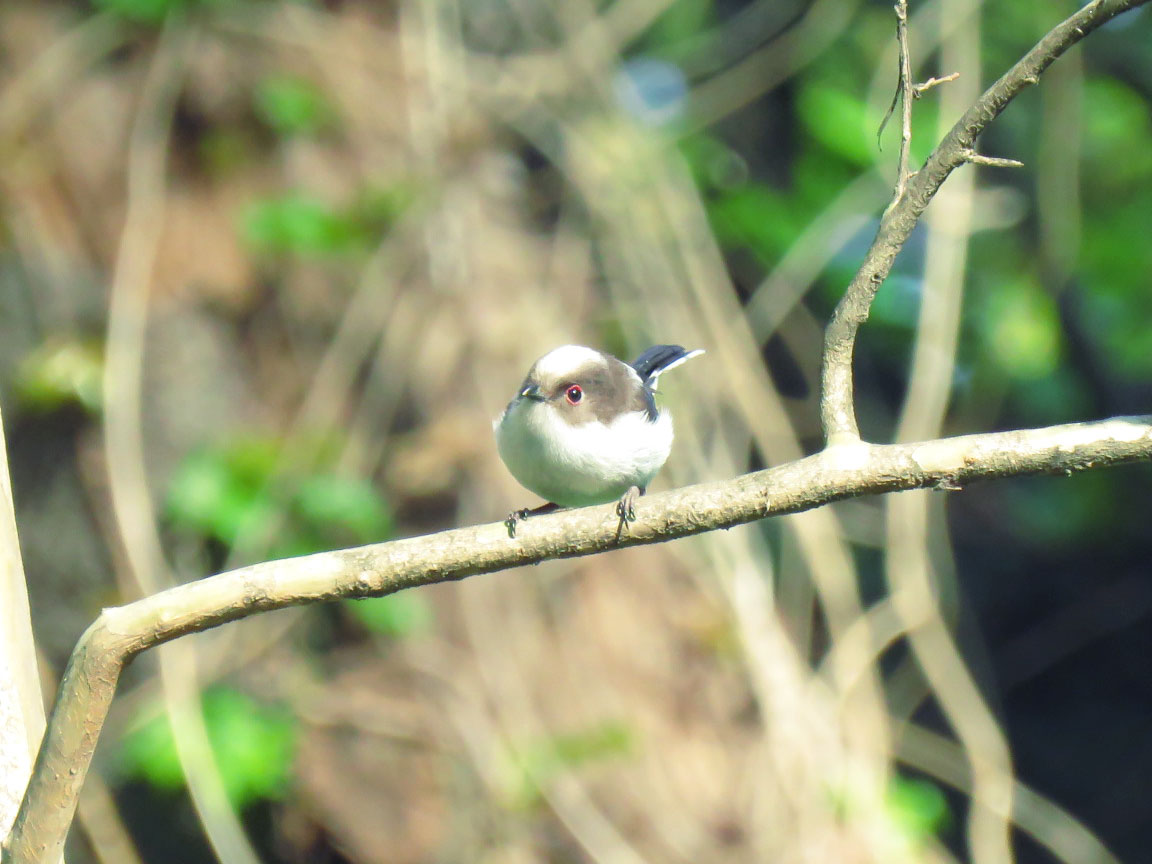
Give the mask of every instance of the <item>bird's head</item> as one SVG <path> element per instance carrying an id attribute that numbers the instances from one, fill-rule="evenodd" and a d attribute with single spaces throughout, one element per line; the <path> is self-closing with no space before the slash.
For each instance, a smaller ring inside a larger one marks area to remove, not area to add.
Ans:
<path id="1" fill-rule="evenodd" d="M 651 393 L 634 369 L 608 354 L 583 346 L 567 345 L 553 350 L 536 361 L 518 391 L 513 404 L 520 404 L 522 409 L 553 411 L 571 425 L 577 426 L 596 421 L 609 425 L 621 415 L 630 412 L 653 412 Z"/>

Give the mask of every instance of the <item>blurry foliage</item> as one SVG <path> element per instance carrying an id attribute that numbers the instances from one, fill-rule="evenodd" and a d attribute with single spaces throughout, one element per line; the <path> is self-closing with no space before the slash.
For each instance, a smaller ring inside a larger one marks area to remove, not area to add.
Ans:
<path id="1" fill-rule="evenodd" d="M 78 405 L 88 412 L 99 412 L 102 402 L 103 355 L 98 344 L 74 340 L 50 340 L 23 357 L 16 371 L 15 392 L 22 406 L 34 412 L 51 411 L 67 405 Z"/>
<path id="2" fill-rule="evenodd" d="M 345 477 L 327 469 L 283 468 L 279 444 L 272 438 L 247 438 L 193 452 L 180 464 L 169 485 L 164 514 L 175 531 L 215 543 L 226 549 L 261 542 L 267 545 L 268 557 L 277 558 L 385 541 L 393 535 L 393 521 L 385 501 L 367 479 Z M 425 632 L 431 623 L 431 609 L 423 597 L 408 592 L 342 604 L 365 629 L 380 636 L 401 637 Z M 329 461 L 321 447 L 320 464 Z"/>
<path id="3" fill-rule="evenodd" d="M 888 791 L 888 807 L 890 818 L 913 846 L 923 846 L 925 842 L 952 827 L 953 821 L 945 795 L 937 785 L 926 780 L 912 779 L 896 775 L 891 781 Z"/>
<path id="4" fill-rule="evenodd" d="M 375 634 L 388 637 L 402 637 L 419 634 L 427 630 L 430 625 L 432 616 L 431 608 L 420 595 L 410 591 L 406 591 L 383 597 L 349 601 L 344 605 L 366 629 Z"/>
<path id="5" fill-rule="evenodd" d="M 708 210 L 718 239 L 727 246 L 747 249 L 766 265 L 782 255 L 795 232 L 794 220 L 786 198 L 764 184 L 748 183 L 718 195 Z"/>
<path id="6" fill-rule="evenodd" d="M 217 765 L 230 801 L 235 808 L 242 809 L 257 801 L 281 798 L 288 784 L 296 739 L 296 722 L 291 712 L 257 703 L 246 694 L 219 685 L 204 692 L 202 702 L 204 720 Z M 182 789 L 185 782 L 167 714 L 160 711 L 121 739 L 118 760 L 120 769 L 125 776 L 142 779 L 158 788 L 172 791 Z"/>
<path id="7" fill-rule="evenodd" d="M 797 238 L 854 179 L 893 155 L 900 134 L 896 117 L 876 140 L 881 114 L 863 83 L 879 41 L 891 25 L 887 10 L 864 8 L 834 48 L 789 84 L 791 121 L 786 170 L 772 182 L 756 176 L 746 165 L 757 154 L 733 148 L 717 133 L 698 132 L 680 142 L 680 151 L 700 188 L 715 235 L 725 250 L 750 256 L 765 273 L 792 247 Z M 1082 219 L 1075 291 L 1088 350 L 1112 374 L 1136 383 L 1152 375 L 1152 292 L 1148 291 L 1152 262 L 1152 221 L 1146 197 L 1129 193 L 1152 183 L 1152 119 L 1145 91 L 1088 66 L 1079 99 L 1084 119 L 1073 149 L 1091 180 L 1081 192 L 1091 217 Z M 1064 421 L 1092 408 L 1080 371 L 1070 365 L 1059 304 L 1061 286 L 1052 284 L 1034 232 L 1014 229 L 974 235 L 957 382 L 959 389 L 992 381 L 1006 389 L 1004 426 Z M 875 300 L 865 338 L 881 356 L 874 362 L 887 375 L 900 375 L 914 335 L 922 289 L 922 227 L 916 231 Z M 989 9 L 985 67 L 997 75 L 1035 40 L 1039 24 L 1036 10 L 1026 6 Z M 1037 165 L 1036 97 L 1028 94 L 993 127 L 994 151 Z M 872 226 L 829 260 L 807 300 L 824 319 L 841 296 L 875 230 Z M 645 50 L 660 54 L 660 38 L 670 47 L 686 39 L 709 18 L 711 3 L 680 2 L 673 5 L 651 32 Z M 917 99 L 913 113 L 913 168 L 935 147 L 936 98 Z M 1025 174 L 986 168 L 979 173 L 982 186 L 1016 186 L 1029 182 Z M 1122 45 L 1140 45 L 1140 34 L 1117 33 Z M 1141 23 L 1126 29 L 1148 31 L 1146 9 Z M 1023 199 L 1035 205 L 1035 189 L 1025 189 Z"/>
<path id="8" fill-rule="evenodd" d="M 286 136 L 315 133 L 334 121 L 334 108 L 319 89 L 306 80 L 285 76 L 270 76 L 258 82 L 253 97 L 256 114 L 266 125 L 278 134 Z"/>
<path id="9" fill-rule="evenodd" d="M 714 25 L 717 17 L 716 4 L 711 0 L 676 0 L 659 16 L 646 34 L 645 45 L 657 53 L 674 50 L 678 45 L 699 36 L 701 32 Z"/>
<path id="10" fill-rule="evenodd" d="M 1134 379 L 1152 375 L 1152 329 L 1146 325 L 1152 317 L 1152 292 L 1148 291 L 1152 272 L 1152 219 L 1146 199 L 1131 192 L 1152 186 L 1152 121 L 1145 96 L 1116 78 L 1087 79 L 1082 104 L 1084 115 L 1084 159 L 1094 181 L 1084 189 L 1085 202 L 1093 206 L 1093 218 L 1083 220 L 1082 260 L 1086 318 L 1113 372 Z"/>
<path id="11" fill-rule="evenodd" d="M 278 198 L 256 201 L 245 213 L 243 222 L 244 238 L 253 250 L 262 253 L 293 253 L 308 257 L 326 257 L 341 254 L 364 246 L 367 239 L 362 227 L 346 213 L 336 211 L 320 200 L 300 193 L 295 193 Z"/>
<path id="12" fill-rule="evenodd" d="M 1102 183 L 1105 188 L 1123 189 L 1130 184 L 1149 180 L 1152 176 L 1152 147 L 1132 147 L 1134 142 L 1152 140 L 1152 122 L 1146 100 L 1133 88 L 1114 78 L 1087 79 L 1083 99 L 1083 119 L 1084 157 L 1096 182 Z"/>
<path id="13" fill-rule="evenodd" d="M 215 179 L 225 179 L 233 173 L 237 173 L 250 163 L 252 156 L 252 145 L 247 136 L 238 130 L 223 128 L 214 128 L 207 131 L 197 143 L 197 157 L 209 176 Z"/>
<path id="14" fill-rule="evenodd" d="M 238 4 L 244 0 L 92 0 L 94 6 L 111 12 L 133 22 L 145 24 L 156 24 L 161 22 L 171 13 L 178 12 L 197 7 L 221 6 Z"/>
<path id="15" fill-rule="evenodd" d="M 270 544 L 272 557 L 284 557 L 389 539 L 394 528 L 386 503 L 366 479 L 344 477 L 324 470 L 314 471 L 280 466 L 280 446 L 272 439 L 250 438 L 194 451 L 181 464 L 170 482 L 164 511 L 174 530 L 216 541 L 229 549 L 242 538 L 263 538 Z"/>
<path id="16" fill-rule="evenodd" d="M 529 809 L 539 804 L 541 789 L 563 773 L 581 768 L 589 763 L 624 758 L 636 751 L 636 731 L 624 722 L 612 720 L 596 724 L 588 728 L 549 737 L 541 741 L 517 747 L 509 756 L 509 769 L 514 779 L 510 784 L 509 806 L 518 809 Z"/>
<path id="17" fill-rule="evenodd" d="M 990 354 L 1001 371 L 1013 378 L 1031 380 L 1051 376 L 1057 368 L 1061 358 L 1061 328 L 1054 298 L 1030 281 L 1012 281 L 1002 285 L 994 292 L 983 296 L 980 311 L 980 329 Z"/>
<path id="18" fill-rule="evenodd" d="M 363 190 L 349 206 L 335 208 L 315 197 L 297 192 L 253 202 L 242 216 L 242 235 L 248 246 L 256 253 L 267 256 L 289 253 L 306 258 L 326 259 L 364 251 L 380 238 L 416 199 L 419 192 L 414 185 L 399 184 L 388 188 Z"/>
<path id="19" fill-rule="evenodd" d="M 1021 534 L 1023 543 L 1040 549 L 1063 550 L 1067 554 L 1073 552 L 1085 537 L 1106 536 L 1111 525 L 1123 524 L 1126 516 L 1124 505 L 1116 498 L 1114 481 L 1108 474 L 1100 472 L 1085 472 L 1074 477 L 1074 494 L 1067 492 L 1068 479 L 1041 477 L 1024 480 L 1007 488 L 1003 494 L 1003 505 Z"/>
<path id="20" fill-rule="evenodd" d="M 877 146 L 876 131 L 879 122 L 871 113 L 871 109 L 862 99 L 858 87 L 849 89 L 819 81 L 812 81 L 805 84 L 800 90 L 797 101 L 798 115 L 806 130 L 816 142 L 840 159 L 859 167 L 866 167 L 875 163 Z"/>

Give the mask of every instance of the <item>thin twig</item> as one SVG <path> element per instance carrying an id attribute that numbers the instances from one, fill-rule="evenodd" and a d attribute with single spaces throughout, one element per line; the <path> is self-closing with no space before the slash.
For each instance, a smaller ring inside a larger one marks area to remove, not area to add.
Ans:
<path id="1" fill-rule="evenodd" d="M 122 670 L 134 656 L 158 645 L 263 611 L 338 599 L 382 596 L 407 588 L 455 580 L 550 559 L 585 556 L 615 548 L 656 543 L 809 509 L 849 497 L 1037 474 L 1069 474 L 1086 469 L 1152 459 L 1152 415 L 915 443 L 832 448 L 801 460 L 726 481 L 698 485 L 646 497 L 627 533 L 616 540 L 618 518 L 612 504 L 541 516 L 526 523 L 513 540 L 500 522 L 381 544 L 262 563 L 198 581 L 186 583 L 122 607 L 106 609 L 82 636 L 67 667 L 29 785 L 3 854 L 5 864 L 52 864 L 61 853 L 77 800 Z"/>
<path id="2" fill-rule="evenodd" d="M 912 133 L 911 124 L 911 110 L 913 98 L 913 89 L 908 31 L 908 17 L 907 0 L 898 0 L 894 6 L 897 22 L 897 40 L 899 52 L 899 93 L 901 105 L 901 135 L 898 159 L 897 179 L 890 208 L 897 205 L 904 197 L 909 177 L 910 146 Z"/>
<path id="3" fill-rule="evenodd" d="M 852 364 L 856 334 L 869 313 L 872 300 L 929 202 L 953 170 L 966 162 L 965 151 L 972 149 L 976 138 L 1024 88 L 1036 84 L 1044 70 L 1073 45 L 1116 16 L 1150 0 L 1094 0 L 1056 26 L 1001 78 L 989 87 L 952 128 L 917 173 L 910 175 L 903 195 L 885 210 L 874 242 L 836 309 L 825 332 L 821 402 L 821 418 L 828 445 L 859 441 L 859 431 L 855 415 Z"/>
<path id="4" fill-rule="evenodd" d="M 1020 161 L 1008 158 L 992 157 L 980 154 L 971 148 L 966 148 L 960 152 L 964 161 L 971 164 L 998 167 L 1017 168 L 1024 167 L 1024 163 Z"/>
<path id="5" fill-rule="evenodd" d="M 942 77 L 931 77 L 922 83 L 916 84 L 913 88 L 913 97 L 917 99 L 921 97 L 927 92 L 936 87 L 945 83 L 949 83 L 957 80 L 960 76 L 960 72 L 954 72 L 950 74 Z"/>

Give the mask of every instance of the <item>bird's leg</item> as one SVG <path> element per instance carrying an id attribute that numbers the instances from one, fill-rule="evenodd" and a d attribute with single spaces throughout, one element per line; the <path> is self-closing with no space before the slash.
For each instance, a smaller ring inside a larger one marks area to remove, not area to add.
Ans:
<path id="1" fill-rule="evenodd" d="M 535 508 L 526 508 L 514 511 L 509 514 L 504 523 L 508 530 L 510 538 L 514 538 L 516 534 L 516 528 L 518 523 L 532 516 L 538 516 L 557 511 L 563 509 L 560 505 L 550 502 Z"/>
<path id="2" fill-rule="evenodd" d="M 639 497 L 645 494 L 645 488 L 633 485 L 622 495 L 615 509 L 620 520 L 617 531 L 617 540 L 628 523 L 636 520 L 635 506 Z"/>

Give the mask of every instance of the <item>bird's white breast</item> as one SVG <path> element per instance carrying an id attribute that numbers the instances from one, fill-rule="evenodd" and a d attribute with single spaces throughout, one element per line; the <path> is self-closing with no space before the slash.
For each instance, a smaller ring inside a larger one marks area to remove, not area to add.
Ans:
<path id="1" fill-rule="evenodd" d="M 669 456 L 673 437 L 672 419 L 667 411 L 661 411 L 653 422 L 644 412 L 627 412 L 607 424 L 596 420 L 578 425 L 569 424 L 551 405 L 521 399 L 513 402 L 496 424 L 497 446 L 502 459 L 517 480 L 537 495 L 563 506 L 574 507 L 608 502 L 619 498 L 632 486 L 646 487 Z"/>

